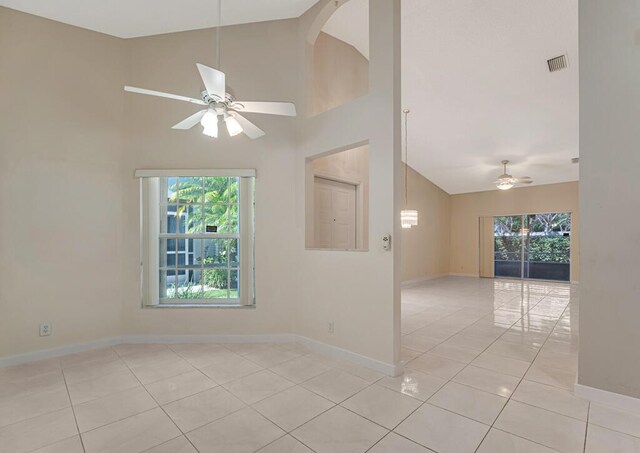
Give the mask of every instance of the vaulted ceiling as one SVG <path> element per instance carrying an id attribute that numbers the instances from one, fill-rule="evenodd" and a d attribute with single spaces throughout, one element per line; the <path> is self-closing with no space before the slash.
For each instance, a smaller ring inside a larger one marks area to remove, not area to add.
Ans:
<path id="1" fill-rule="evenodd" d="M 493 182 L 502 172 L 500 161 L 506 159 L 512 161 L 508 172 L 515 176 L 531 176 L 536 185 L 578 180 L 578 166 L 570 161 L 579 155 L 578 140 L 578 0 L 402 0 L 402 63 L 403 107 L 412 110 L 409 119 L 409 165 L 451 194 L 495 189 Z M 1 5 L 74 25 L 125 38 L 209 27 L 217 23 L 216 0 L 49 0 L 0 0 Z M 227 25 L 299 17 L 318 0 L 228 0 L 223 3 L 223 23 Z M 368 57 L 367 0 L 349 0 L 328 22 L 324 31 L 350 44 Z M 546 60 L 562 54 L 568 56 L 568 68 L 551 74 Z"/>
<path id="2" fill-rule="evenodd" d="M 129 38 L 212 27 L 218 25 L 217 0 L 35 0 L 0 0 L 0 5 L 10 8 L 84 28 L 123 38 Z M 222 25 L 230 25 L 299 17 L 319 0 L 227 0 L 222 2 Z"/>
<path id="3" fill-rule="evenodd" d="M 578 0 L 402 0 L 402 108 L 409 108 L 409 165 L 451 194 L 496 189 L 493 183 L 502 172 L 501 160 L 510 160 L 509 173 L 515 176 L 531 176 L 535 185 L 578 180 L 578 166 L 570 160 L 579 156 L 578 137 Z M 350 44 L 368 58 L 367 0 L 350 0 L 329 19 L 324 31 Z M 568 58 L 568 68 L 551 74 L 546 60 L 563 54 Z"/>

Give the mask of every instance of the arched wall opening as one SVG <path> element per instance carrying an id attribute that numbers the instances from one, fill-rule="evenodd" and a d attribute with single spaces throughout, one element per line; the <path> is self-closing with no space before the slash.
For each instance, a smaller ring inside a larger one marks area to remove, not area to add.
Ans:
<path id="1" fill-rule="evenodd" d="M 307 38 L 310 45 L 310 55 L 308 69 L 308 115 L 315 115 L 328 111 L 352 101 L 369 93 L 369 0 L 344 0 L 331 2 L 321 11 Z"/>

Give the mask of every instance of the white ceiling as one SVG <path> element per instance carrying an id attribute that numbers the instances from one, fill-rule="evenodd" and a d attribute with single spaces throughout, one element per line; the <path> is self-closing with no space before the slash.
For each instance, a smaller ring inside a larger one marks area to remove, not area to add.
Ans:
<path id="1" fill-rule="evenodd" d="M 495 189 L 492 183 L 501 173 L 500 160 L 507 159 L 513 162 L 508 171 L 515 176 L 531 176 L 537 185 L 578 180 L 578 165 L 571 164 L 571 157 L 578 157 L 578 0 L 402 0 L 402 65 L 403 107 L 411 109 L 409 132 L 409 165 L 451 194 Z M 0 0 L 0 5 L 120 37 L 133 37 L 208 27 L 217 24 L 216 0 Z M 223 4 L 223 24 L 235 24 L 298 17 L 318 0 L 225 0 Z M 330 20 L 323 30 L 353 45 L 368 58 L 368 0 L 349 0 Z M 548 73 L 546 60 L 562 53 L 568 54 L 569 68 L 557 73 Z"/>
<path id="2" fill-rule="evenodd" d="M 409 117 L 409 164 L 440 187 L 451 194 L 495 189 L 492 183 L 502 172 L 500 161 L 506 159 L 513 161 L 508 172 L 515 176 L 532 176 L 536 185 L 578 180 L 578 166 L 569 160 L 578 155 L 578 0 L 402 0 L 402 21 L 403 48 L 402 63 L 403 107 L 411 109 Z M 554 73 L 548 73 L 546 59 L 567 52 L 570 68 Z"/>
<path id="3" fill-rule="evenodd" d="M 35 0 L 0 0 L 0 5 L 10 8 L 84 28 L 123 38 L 129 38 L 204 28 L 217 25 L 217 0 Z M 223 0 L 222 9 L 223 25 L 230 25 L 298 17 L 319 0 Z"/>

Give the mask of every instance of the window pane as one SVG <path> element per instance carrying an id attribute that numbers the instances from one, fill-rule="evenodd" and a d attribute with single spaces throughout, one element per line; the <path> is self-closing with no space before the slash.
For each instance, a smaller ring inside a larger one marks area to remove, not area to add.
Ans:
<path id="1" fill-rule="evenodd" d="M 218 230 L 219 232 L 224 233 L 231 233 L 231 234 L 239 232 L 238 217 L 239 205 L 229 205 L 224 207 L 226 216 L 221 219 L 221 225 Z"/>
<path id="2" fill-rule="evenodd" d="M 177 222 L 176 232 L 182 234 L 186 233 L 186 226 L 187 206 L 183 205 L 179 205 L 177 208 L 176 217 L 176 224 Z"/>
<path id="3" fill-rule="evenodd" d="M 239 271 L 237 270 L 231 270 L 229 276 L 230 274 L 229 281 L 229 297 L 232 298 L 238 298 L 239 296 Z"/>
<path id="4" fill-rule="evenodd" d="M 176 203 L 177 201 L 178 181 L 178 177 L 171 177 L 167 178 L 163 178 L 167 189 L 166 198 L 165 202 L 170 203 Z"/>
<path id="5" fill-rule="evenodd" d="M 203 231 L 202 214 L 202 205 L 190 205 L 186 210 L 186 233 L 200 233 Z"/>
<path id="6" fill-rule="evenodd" d="M 234 178 L 230 178 L 229 186 L 229 190 L 230 202 L 233 203 L 237 203 L 239 200 L 239 195 L 238 197 L 239 189 L 239 178 L 237 177 L 232 177 Z"/>
<path id="7" fill-rule="evenodd" d="M 179 182 L 179 197 L 180 203 L 202 203 L 203 199 L 203 178 L 199 177 L 180 177 Z"/>
<path id="8" fill-rule="evenodd" d="M 205 203 L 228 203 L 229 199 L 229 178 L 223 177 L 204 177 L 205 195 Z"/>
<path id="9" fill-rule="evenodd" d="M 160 270 L 160 298 L 167 298 L 171 299 L 176 297 L 176 283 L 179 278 L 176 278 L 176 272 L 173 270 Z"/>
<path id="10" fill-rule="evenodd" d="M 161 299 L 165 298 L 169 298 L 168 293 L 171 287 L 171 285 L 168 279 L 167 275 L 167 271 L 163 270 L 160 270 L 159 275 L 159 296 Z"/>
<path id="11" fill-rule="evenodd" d="M 178 207 L 175 205 L 170 205 L 166 206 L 160 206 L 160 233 L 166 233 L 173 234 L 177 233 L 177 225 L 176 214 Z"/>
<path id="12" fill-rule="evenodd" d="M 178 254 L 178 267 L 197 268 L 201 267 L 199 260 L 196 258 L 194 253 L 187 253 L 183 254 Z"/>
<path id="13" fill-rule="evenodd" d="M 227 214 L 229 207 L 228 205 L 204 205 L 205 226 L 217 226 L 217 232 L 226 232 L 227 230 L 228 215 Z"/>
<path id="14" fill-rule="evenodd" d="M 229 253 L 229 267 L 239 267 L 239 256 L 238 243 L 238 239 L 230 239 L 229 242 L 228 255 Z"/>
<path id="15" fill-rule="evenodd" d="M 205 239 L 203 242 L 203 246 L 200 257 L 205 267 L 227 267 L 228 263 L 228 254 L 227 249 L 228 243 L 228 239 Z"/>
<path id="16" fill-rule="evenodd" d="M 180 299 L 197 299 L 202 297 L 201 272 L 198 270 L 186 270 L 182 271 L 178 271 L 178 282 L 175 294 L 175 298 Z"/>
<path id="17" fill-rule="evenodd" d="M 162 268 L 166 268 L 167 266 L 168 259 L 167 252 L 167 239 L 160 239 L 159 244 L 159 267 Z"/>
<path id="18" fill-rule="evenodd" d="M 228 299 L 228 269 L 223 268 L 221 269 L 205 269 L 203 281 L 204 282 L 203 293 L 203 298 L 210 299 Z"/>

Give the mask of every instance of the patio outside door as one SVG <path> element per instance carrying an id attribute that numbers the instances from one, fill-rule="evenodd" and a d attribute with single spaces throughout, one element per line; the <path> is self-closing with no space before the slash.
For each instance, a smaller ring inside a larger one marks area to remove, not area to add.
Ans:
<path id="1" fill-rule="evenodd" d="M 570 281 L 570 245 L 571 213 L 542 213 L 511 216 L 497 216 L 493 218 L 494 277 L 520 278 L 565 281 Z"/>

